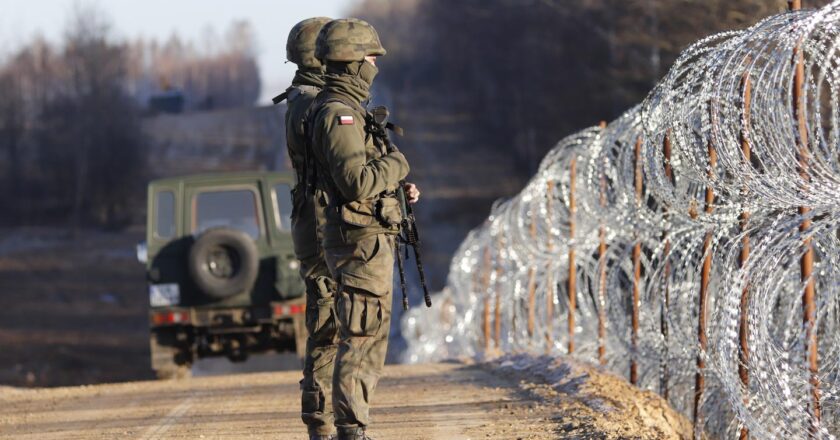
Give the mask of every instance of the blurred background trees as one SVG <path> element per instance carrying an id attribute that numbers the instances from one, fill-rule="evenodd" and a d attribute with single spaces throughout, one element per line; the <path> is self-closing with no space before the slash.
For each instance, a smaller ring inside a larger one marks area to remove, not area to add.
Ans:
<path id="1" fill-rule="evenodd" d="M 64 225 L 73 227 L 118 227 L 143 221 L 139 216 L 145 205 L 145 187 L 148 177 L 146 137 L 141 126 L 142 115 L 150 113 L 149 102 L 156 94 L 175 93 L 183 100 L 183 110 L 252 107 L 259 95 L 260 85 L 253 30 L 247 22 L 234 22 L 223 38 L 217 38 L 211 28 L 201 49 L 175 35 L 162 45 L 155 40 L 119 41 L 112 34 L 109 23 L 95 7 L 78 6 L 70 20 L 61 43 L 56 45 L 38 36 L 0 61 L 0 225 Z"/>
<path id="2" fill-rule="evenodd" d="M 465 0 L 456 2 L 444 0 L 413 0 L 407 1 L 365 0 L 351 13 L 375 25 L 389 54 L 377 62 L 383 72 L 377 85 L 391 95 L 408 95 L 432 111 L 443 114 L 468 114 L 470 119 L 462 125 L 476 142 L 487 148 L 508 152 L 519 164 L 523 178 L 531 175 L 547 150 L 561 137 L 604 120 L 611 120 L 642 100 L 669 68 L 682 49 L 699 39 L 720 31 L 745 28 L 763 18 L 786 9 L 787 0 Z M 827 4 L 830 0 L 807 0 L 806 7 L 813 8 Z M 404 119 L 413 112 L 409 106 L 400 115 Z"/>
<path id="3" fill-rule="evenodd" d="M 532 174 L 543 156 L 561 137 L 602 120 L 611 120 L 642 100 L 687 45 L 714 32 L 747 27 L 764 17 L 785 10 L 786 0 L 463 0 L 360 0 L 350 14 L 374 23 L 389 53 L 378 62 L 383 72 L 376 82 L 375 98 L 392 106 L 396 120 L 412 129 L 401 143 L 429 160 L 427 178 L 442 160 L 430 150 L 437 148 L 445 153 L 453 146 L 470 153 L 492 152 L 512 162 L 511 171 L 503 173 L 513 189 Z M 164 41 L 142 38 L 126 40 L 115 38 L 106 19 L 95 8 L 80 6 L 75 12 L 60 43 L 37 37 L 0 59 L 0 224 L 58 224 L 119 226 L 142 218 L 130 211 L 142 209 L 148 147 L 141 117 L 172 110 L 148 105 L 156 98 L 177 98 L 176 112 L 254 107 L 262 89 L 254 30 L 247 21 L 234 21 L 222 34 L 208 27 L 197 42 L 173 35 Z M 820 7 L 830 0 L 807 0 L 806 7 Z M 504 190 L 487 193 L 487 200 L 506 195 Z M 475 209 L 483 214 L 490 201 L 483 201 Z M 462 187 L 461 182 L 425 182 Z M 432 145 L 444 137 L 454 145 Z M 484 154 L 486 160 L 497 160 L 498 156 Z"/>
<path id="4" fill-rule="evenodd" d="M 247 21 L 234 21 L 223 37 L 219 37 L 213 28 L 206 28 L 201 44 L 182 40 L 178 35 L 172 35 L 164 44 L 154 40 L 139 39 L 128 44 L 128 85 L 130 93 L 139 102 L 144 103 L 157 93 L 176 89 L 184 95 L 186 110 L 201 110 L 245 107 L 254 105 L 260 93 L 261 80 L 256 58 L 256 43 L 252 26 Z"/>

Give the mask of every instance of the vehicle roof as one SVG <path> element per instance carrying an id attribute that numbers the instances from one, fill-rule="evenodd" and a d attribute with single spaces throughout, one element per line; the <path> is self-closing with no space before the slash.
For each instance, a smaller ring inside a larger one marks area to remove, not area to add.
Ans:
<path id="1" fill-rule="evenodd" d="M 235 172 L 222 172 L 204 173 L 163 178 L 154 180 L 149 183 L 150 186 L 167 186 L 176 185 L 180 183 L 190 184 L 213 183 L 238 182 L 244 180 L 279 179 L 292 181 L 294 174 L 290 171 L 239 171 Z"/>

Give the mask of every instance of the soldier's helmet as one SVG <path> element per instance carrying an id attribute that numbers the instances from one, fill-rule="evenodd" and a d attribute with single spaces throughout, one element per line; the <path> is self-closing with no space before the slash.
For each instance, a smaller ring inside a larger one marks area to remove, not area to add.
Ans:
<path id="1" fill-rule="evenodd" d="M 287 59 L 301 67 L 318 68 L 322 66 L 321 62 L 314 56 L 315 52 L 316 39 L 323 26 L 332 20 L 326 17 L 316 17 L 304 20 L 296 24 L 291 30 L 288 37 L 286 47 L 287 55 Z"/>
<path id="2" fill-rule="evenodd" d="M 361 61 L 367 56 L 381 56 L 386 54 L 375 29 L 368 23 L 359 19 L 350 18 L 334 20 L 323 27 L 317 38 L 315 56 L 323 62 L 329 61 L 346 62 Z"/>

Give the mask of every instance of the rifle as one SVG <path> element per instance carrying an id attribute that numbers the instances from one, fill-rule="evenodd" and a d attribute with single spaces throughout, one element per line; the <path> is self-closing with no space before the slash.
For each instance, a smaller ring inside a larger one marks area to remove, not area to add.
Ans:
<path id="1" fill-rule="evenodd" d="M 409 202 L 405 191 L 406 180 L 401 180 L 395 192 L 401 209 L 402 217 L 400 232 L 395 243 L 396 252 L 401 288 L 403 296 L 402 301 L 403 309 L 408 310 L 407 290 L 403 256 L 403 247 L 405 254 L 405 260 L 409 260 L 409 246 L 413 249 L 421 285 L 424 292 L 424 300 L 427 307 L 431 307 L 432 303 L 426 282 L 424 268 L 422 262 L 420 250 L 420 239 L 413 207 Z M 386 107 L 380 106 L 371 110 L 374 135 L 383 141 L 388 152 L 396 151 L 396 147 L 391 141 L 386 129 L 389 129 L 402 136 L 402 129 L 387 120 L 389 113 Z"/>

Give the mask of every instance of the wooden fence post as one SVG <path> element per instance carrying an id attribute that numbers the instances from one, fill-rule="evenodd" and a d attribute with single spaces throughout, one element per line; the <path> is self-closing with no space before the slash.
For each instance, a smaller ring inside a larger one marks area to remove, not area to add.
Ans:
<path id="1" fill-rule="evenodd" d="M 601 217 L 599 228 L 599 271 L 598 310 L 598 359 L 601 366 L 606 365 L 606 309 L 606 262 L 607 254 L 605 218 Z M 607 205 L 607 180 L 603 171 L 599 177 L 599 205 L 602 210 L 606 209 Z M 602 130 L 607 127 L 606 121 L 602 121 L 599 125 Z"/>
<path id="2" fill-rule="evenodd" d="M 663 339 L 664 347 L 664 352 L 660 364 L 661 368 L 660 387 L 660 391 L 664 399 L 668 400 L 669 394 L 669 390 L 668 383 L 669 379 L 668 360 L 668 354 L 669 330 L 667 318 L 669 313 L 670 299 L 670 288 L 671 264 L 669 259 L 671 247 L 670 239 L 667 230 L 663 231 L 664 249 L 664 266 L 663 273 L 664 277 L 663 288 L 663 309 L 660 318 L 660 328 Z M 669 183 L 673 184 L 673 173 L 671 165 L 671 155 L 670 132 L 667 132 L 664 137 L 663 144 L 664 168 L 665 176 Z M 664 207 L 666 221 L 668 217 L 668 206 Z"/>
<path id="3" fill-rule="evenodd" d="M 569 354 L 573 353 L 575 346 L 574 342 L 575 320 L 576 296 L 576 275 L 575 252 L 574 243 L 576 215 L 576 198 L 575 194 L 576 184 L 576 157 L 572 156 L 570 168 L 569 203 L 570 229 L 570 245 L 568 255 L 569 262 L 568 263 L 568 330 L 569 334 L 568 349 Z"/>
<path id="4" fill-rule="evenodd" d="M 553 333 L 554 305 L 555 287 L 553 277 L 554 275 L 552 270 L 550 270 L 550 263 L 548 263 L 547 277 L 546 282 L 546 324 L 547 322 L 545 335 L 546 341 L 546 353 L 550 353 L 553 346 Z M 547 195 L 546 206 L 547 208 L 546 221 L 549 226 L 552 225 L 552 218 L 554 182 L 550 179 L 547 183 Z M 547 238 L 547 248 L 549 253 L 553 253 L 554 245 L 550 232 Z"/>
<path id="5" fill-rule="evenodd" d="M 748 320 L 749 282 L 742 289 L 740 301 L 739 338 L 739 364 L 738 368 L 740 380 L 745 388 L 749 386 L 749 372 L 746 365 L 749 359 L 748 336 L 749 338 Z M 742 77 L 743 102 L 742 117 L 743 125 L 741 133 L 741 148 L 747 166 L 751 165 L 751 148 L 748 138 L 750 115 L 751 84 L 748 70 Z M 750 236 L 745 234 L 742 240 L 741 249 L 739 257 L 739 268 L 744 269 L 750 254 Z M 742 234 L 747 231 L 750 215 L 749 211 L 745 210 L 740 215 L 740 226 Z M 747 427 L 742 427 L 739 436 L 739 440 L 746 440 L 750 437 Z"/>
<path id="6" fill-rule="evenodd" d="M 694 431 L 695 438 L 698 426 L 701 422 L 700 410 L 704 388 L 704 372 L 705 366 L 704 353 L 708 345 L 706 316 L 707 312 L 707 296 L 711 273 L 712 257 L 711 253 L 713 234 L 710 230 L 706 234 L 703 246 L 703 252 L 704 258 L 701 275 L 701 282 L 698 305 L 698 335 L 699 349 L 697 357 L 697 370 L 695 378 L 695 389 L 693 415 Z M 709 166 L 707 174 L 710 180 L 714 178 L 714 171 L 717 160 L 717 154 L 713 144 L 709 141 L 708 148 Z M 715 195 L 713 188 L 709 185 L 705 192 L 705 214 L 712 214 Z M 710 113 L 710 118 L 714 118 L 712 107 L 711 101 L 709 105 Z"/>
<path id="7" fill-rule="evenodd" d="M 639 320 L 641 264 L 641 242 L 637 233 L 636 242 L 634 246 L 632 255 L 634 271 L 633 280 L 632 305 L 631 361 L 630 366 L 630 382 L 635 386 L 638 382 L 638 367 L 637 360 Z M 637 207 L 641 210 L 643 193 L 643 176 L 641 158 L 642 137 L 638 137 L 635 144 L 634 154 L 635 194 Z"/>
<path id="8" fill-rule="evenodd" d="M 806 358 L 810 374 L 809 381 L 811 388 L 811 409 L 813 417 L 809 433 L 812 437 L 816 436 L 819 422 L 821 417 L 818 340 L 816 326 L 816 305 L 815 276 L 813 272 L 814 258 L 814 250 L 811 236 L 803 239 L 803 253 L 800 263 L 800 277 L 805 286 L 803 294 L 803 323 L 805 327 L 807 350 Z M 804 89 L 805 81 L 804 55 L 800 44 L 795 49 L 794 55 L 795 71 L 793 97 L 794 112 L 797 119 L 798 131 L 798 149 L 800 174 L 805 182 L 809 180 L 808 170 L 810 155 L 808 148 L 808 138 Z M 800 225 L 800 232 L 806 233 L 811 228 L 811 219 L 804 219 Z M 801 9 L 801 0 L 789 0 L 789 7 L 792 11 Z M 807 216 L 811 211 L 810 207 L 802 206 L 798 208 L 800 215 Z"/>

